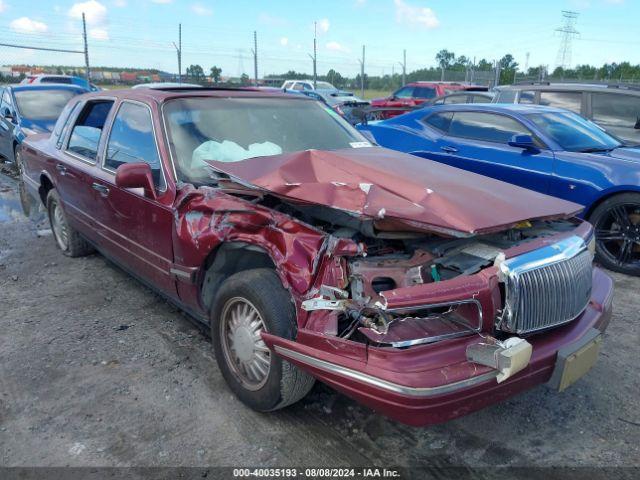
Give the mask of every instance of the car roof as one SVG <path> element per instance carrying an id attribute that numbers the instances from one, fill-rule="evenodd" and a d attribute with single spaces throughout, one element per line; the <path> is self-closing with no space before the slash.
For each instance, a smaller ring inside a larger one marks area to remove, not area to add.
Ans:
<path id="1" fill-rule="evenodd" d="M 524 114 L 545 112 L 562 113 L 568 112 L 564 109 L 548 106 L 529 104 L 482 104 L 449 104 L 426 107 L 422 110 L 439 111 L 480 111 L 492 113 Z"/>
<path id="2" fill-rule="evenodd" d="M 65 84 L 48 83 L 44 84 L 24 84 L 8 85 L 4 87 L 11 88 L 14 92 L 18 91 L 35 90 L 73 90 L 83 92 L 88 92 L 87 89 L 79 85 L 69 84 Z"/>
<path id="3" fill-rule="evenodd" d="M 464 86 L 464 84 L 459 82 L 433 81 L 416 81 L 414 82 L 410 82 L 405 85 L 406 86 L 419 86 L 440 85 L 445 85 L 443 86 L 449 85 Z"/>
<path id="4" fill-rule="evenodd" d="M 496 86 L 496 90 L 502 91 L 513 90 L 545 90 L 556 91 L 560 90 L 575 91 L 589 91 L 598 92 L 607 91 L 607 93 L 614 93 L 640 95 L 640 85 L 632 84 L 623 84 L 573 83 L 569 82 L 563 83 L 541 82 L 543 83 L 523 83 L 511 85 Z"/>
<path id="5" fill-rule="evenodd" d="M 306 100 L 314 101 L 305 95 L 296 95 L 285 93 L 281 91 L 266 91 L 253 88 L 226 88 L 220 87 L 190 88 L 183 87 L 179 88 L 152 89 L 148 88 L 128 89 L 109 90 L 84 94 L 84 98 L 109 98 L 126 99 L 162 103 L 169 100 L 177 98 L 196 98 L 200 97 L 209 98 L 276 98 Z"/>

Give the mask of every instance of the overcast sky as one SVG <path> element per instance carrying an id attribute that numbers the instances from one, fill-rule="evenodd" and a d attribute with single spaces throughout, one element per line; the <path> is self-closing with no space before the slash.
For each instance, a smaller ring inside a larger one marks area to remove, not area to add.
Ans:
<path id="1" fill-rule="evenodd" d="M 178 22 L 183 24 L 183 66 L 198 62 L 207 72 L 212 65 L 221 66 L 224 75 L 237 76 L 243 71 L 253 76 L 253 30 L 258 31 L 259 75 L 295 70 L 310 72 L 315 21 L 318 35 L 318 71 L 322 74 L 332 67 L 343 74 L 352 75 L 358 72 L 362 46 L 366 45 L 366 70 L 371 76 L 398 71 L 403 49 L 407 50 L 407 70 L 433 65 L 436 52 L 445 48 L 470 58 L 494 60 L 510 52 L 523 67 L 529 51 L 529 66 L 544 64 L 554 67 L 562 37 L 554 30 L 562 25 L 562 9 L 580 12 L 574 28 L 581 34 L 573 41 L 572 64 L 628 61 L 640 64 L 640 0 L 540 0 L 536 1 L 478 0 L 322 0 L 315 2 L 300 0 L 249 1 L 134 0 L 91 0 L 80 2 L 65 0 L 0 0 L 0 42 L 78 50 L 82 48 L 80 16 L 85 11 L 88 23 L 90 61 L 93 66 L 143 67 L 177 71 L 177 63 L 173 43 L 178 41 Z M 82 55 L 0 48 L 0 63 L 84 64 Z"/>

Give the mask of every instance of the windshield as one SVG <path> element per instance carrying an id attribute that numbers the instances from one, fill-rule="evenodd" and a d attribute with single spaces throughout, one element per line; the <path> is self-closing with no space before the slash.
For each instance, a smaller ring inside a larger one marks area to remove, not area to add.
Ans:
<path id="1" fill-rule="evenodd" d="M 330 108 L 318 102 L 277 98 L 191 98 L 171 99 L 163 109 L 168 132 L 173 149 L 177 172 L 180 180 L 205 184 L 211 173 L 206 161 L 237 162 L 248 158 L 267 156 L 312 149 L 329 150 L 360 147 L 369 145 L 365 138 Z"/>
<path id="2" fill-rule="evenodd" d="M 552 113 L 541 113 L 529 114 L 528 118 L 547 135 L 557 143 L 565 150 L 579 152 L 590 152 L 609 151 L 622 146 L 619 141 L 604 131 L 592 122 L 576 114 L 568 112 L 556 112 Z"/>
<path id="3" fill-rule="evenodd" d="M 18 110 L 22 117 L 29 119 L 54 120 L 58 118 L 64 107 L 70 99 L 79 93 L 73 90 L 61 90 L 18 90 L 14 91 Z"/>

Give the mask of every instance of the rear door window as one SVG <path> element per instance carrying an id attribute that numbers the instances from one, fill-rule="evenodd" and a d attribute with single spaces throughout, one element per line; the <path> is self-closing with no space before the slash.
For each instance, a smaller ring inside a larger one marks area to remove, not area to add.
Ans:
<path id="1" fill-rule="evenodd" d="M 535 91 L 521 91 L 519 95 L 518 103 L 522 104 L 534 104 L 536 103 L 535 96 Z"/>
<path id="2" fill-rule="evenodd" d="M 550 106 L 565 109 L 579 114 L 581 113 L 582 97 L 582 92 L 560 92 L 544 91 L 540 93 L 540 105 Z"/>
<path id="3" fill-rule="evenodd" d="M 640 96 L 635 96 L 622 94 L 604 93 L 592 93 L 592 117 L 594 121 L 615 135 L 625 140 L 632 140 L 637 144 L 640 140 Z"/>
<path id="4" fill-rule="evenodd" d="M 515 103 L 516 95 L 518 90 L 499 90 L 493 103 Z"/>
<path id="5" fill-rule="evenodd" d="M 155 185 L 160 189 L 164 189 L 164 184 L 161 169 L 160 159 L 154 134 L 151 113 L 148 107 L 139 103 L 124 102 L 119 109 L 113 123 L 109 137 L 104 165 L 106 169 L 115 172 L 119 166 L 128 163 L 146 163 L 150 165 Z"/>
<path id="6" fill-rule="evenodd" d="M 440 113 L 434 114 L 426 118 L 424 122 L 433 128 L 447 134 L 453 116 L 453 112 L 444 112 Z"/>
<path id="7" fill-rule="evenodd" d="M 92 161 L 96 161 L 101 136 L 110 111 L 113 105 L 113 100 L 100 100 L 87 103 L 78 117 L 73 127 L 67 148 L 68 151 L 82 156 Z"/>
<path id="8" fill-rule="evenodd" d="M 444 103 L 447 104 L 457 104 L 468 103 L 468 96 L 466 95 L 450 95 L 452 96 L 444 97 Z"/>
<path id="9" fill-rule="evenodd" d="M 529 135 L 533 137 L 532 132 L 518 121 L 509 117 L 503 115 L 481 112 L 455 112 L 449 128 L 449 135 L 465 138 L 496 143 L 507 144 L 514 135 Z"/>
<path id="10" fill-rule="evenodd" d="M 72 79 L 69 77 L 43 77 L 40 79 L 40 83 L 46 83 L 65 84 L 72 84 Z"/>

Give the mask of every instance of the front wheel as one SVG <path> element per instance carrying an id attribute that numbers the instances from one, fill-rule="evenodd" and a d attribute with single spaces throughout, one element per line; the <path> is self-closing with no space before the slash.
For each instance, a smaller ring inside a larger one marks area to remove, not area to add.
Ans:
<path id="1" fill-rule="evenodd" d="M 223 376 L 231 389 L 242 402 L 257 411 L 270 411 L 283 408 L 303 398 L 314 384 L 314 378 L 288 362 L 273 354 L 259 335 L 264 331 L 288 339 L 295 338 L 296 324 L 295 309 L 288 292 L 284 289 L 276 273 L 270 269 L 255 269 L 240 272 L 231 276 L 222 284 L 211 309 L 211 336 L 216 359 Z"/>
<path id="2" fill-rule="evenodd" d="M 604 201 L 594 210 L 589 219 L 596 231 L 596 250 L 597 258 L 607 269 L 631 275 L 640 275 L 640 193 L 624 193 L 612 197 Z"/>

